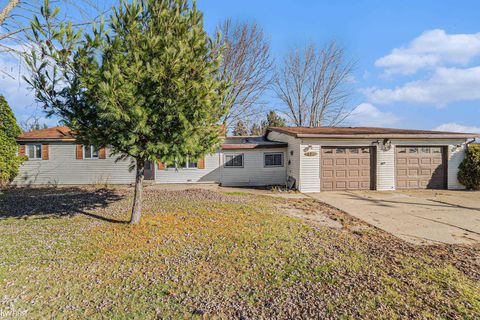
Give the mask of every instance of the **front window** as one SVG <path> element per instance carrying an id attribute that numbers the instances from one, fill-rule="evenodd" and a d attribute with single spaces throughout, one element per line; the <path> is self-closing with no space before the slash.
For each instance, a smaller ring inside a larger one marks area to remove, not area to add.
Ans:
<path id="1" fill-rule="evenodd" d="M 228 154 L 226 155 L 225 156 L 225 167 L 234 168 L 242 168 L 243 166 L 243 154 Z"/>
<path id="2" fill-rule="evenodd" d="M 184 163 L 180 163 L 175 166 L 176 165 L 167 165 L 167 168 L 172 168 L 189 169 L 194 169 L 198 168 L 198 166 L 197 161 L 194 161 L 190 160 L 190 157 L 187 157 L 187 159 Z"/>
<path id="3" fill-rule="evenodd" d="M 283 166 L 283 153 L 267 153 L 265 154 L 264 155 L 264 166 L 267 167 L 279 167 Z"/>
<path id="4" fill-rule="evenodd" d="M 99 157 L 99 150 L 93 146 L 84 146 L 84 159 L 98 159 Z"/>
<path id="5" fill-rule="evenodd" d="M 42 145 L 40 144 L 36 144 L 38 145 L 27 145 L 27 155 L 29 159 L 41 159 L 42 157 Z"/>

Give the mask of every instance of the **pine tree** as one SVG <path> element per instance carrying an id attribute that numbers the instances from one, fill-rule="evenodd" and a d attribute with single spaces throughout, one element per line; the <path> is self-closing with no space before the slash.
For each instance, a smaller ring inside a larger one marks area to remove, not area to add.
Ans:
<path id="1" fill-rule="evenodd" d="M 248 130 L 245 124 L 242 120 L 239 120 L 235 125 L 232 134 L 234 136 L 247 136 L 248 134 Z"/>
<path id="2" fill-rule="evenodd" d="M 22 157 L 17 156 L 18 146 L 16 139 L 21 133 L 21 129 L 17 124 L 16 119 L 5 98 L 0 94 L 0 186 L 4 186 L 13 180 L 17 176 L 19 167 L 22 161 Z"/>
<path id="3" fill-rule="evenodd" d="M 251 128 L 250 133 L 253 136 L 259 136 L 264 134 L 262 127 L 255 123 L 254 123 Z"/>
<path id="4" fill-rule="evenodd" d="M 266 120 L 262 122 L 262 126 L 266 128 L 267 127 L 281 127 L 286 125 L 286 123 L 285 119 L 281 118 L 275 111 L 271 110 L 267 115 Z"/>
<path id="5" fill-rule="evenodd" d="M 221 105 L 230 84 L 217 76 L 222 56 L 214 53 L 219 39 L 212 41 L 203 28 L 203 14 L 189 0 L 142 0 L 144 1 L 121 2 L 110 17 L 110 32 L 105 31 L 103 23 L 93 27 L 90 32 L 74 29 L 71 25 L 48 23 L 59 11 L 49 9 L 48 4 L 42 10 L 44 22 L 37 18 L 32 21 L 32 37 L 43 54 L 39 56 L 32 52 L 32 58 L 26 61 L 34 73 L 28 81 L 36 91 L 37 100 L 43 104 L 48 113 L 57 115 L 74 131 L 79 142 L 99 147 L 108 146 L 121 159 L 129 158 L 135 160 L 131 167 L 137 169 L 131 223 L 138 223 L 140 219 L 145 161 L 161 161 L 166 164 L 183 163 L 188 158 L 198 158 L 215 150 L 220 141 L 218 124 L 225 111 Z"/>

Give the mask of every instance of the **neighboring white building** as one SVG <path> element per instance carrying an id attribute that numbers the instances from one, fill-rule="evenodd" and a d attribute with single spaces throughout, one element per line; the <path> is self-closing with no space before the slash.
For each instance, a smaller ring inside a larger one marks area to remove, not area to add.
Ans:
<path id="1" fill-rule="evenodd" d="M 457 180 L 458 166 L 463 159 L 466 143 L 480 135 L 429 131 L 376 128 L 328 128 L 279 127 L 268 129 L 265 137 L 226 137 L 218 151 L 201 159 L 193 159 L 179 168 L 167 167 L 161 163 L 146 163 L 146 179 L 161 183 L 218 183 L 225 186 L 263 186 L 288 184 L 303 192 L 314 192 L 334 190 L 354 190 L 358 189 L 389 190 L 412 188 L 458 189 L 462 187 Z M 24 133 L 18 138 L 20 153 L 28 156 L 29 160 L 22 164 L 19 175 L 13 182 L 19 185 L 42 184 L 129 184 L 135 181 L 134 172 L 129 170 L 132 164 L 129 160 L 116 161 L 116 157 L 111 155 L 108 148 L 97 150 L 89 146 L 77 145 L 68 127 L 57 127 Z"/>

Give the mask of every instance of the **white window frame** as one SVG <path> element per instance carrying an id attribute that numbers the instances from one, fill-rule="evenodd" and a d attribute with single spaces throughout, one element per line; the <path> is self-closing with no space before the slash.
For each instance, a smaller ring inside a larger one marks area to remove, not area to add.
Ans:
<path id="1" fill-rule="evenodd" d="M 166 168 L 167 169 L 175 169 L 173 170 L 180 169 L 193 170 L 198 169 L 198 160 L 195 162 L 193 162 L 197 165 L 195 166 L 190 167 L 190 157 L 187 156 L 185 164 L 185 166 L 179 167 L 167 165 Z"/>
<path id="2" fill-rule="evenodd" d="M 42 144 L 27 144 L 26 147 L 25 154 L 29 160 L 42 160 Z M 30 148 L 34 147 L 33 158 L 30 157 Z M 38 158 L 37 154 L 37 150 L 39 149 L 40 151 L 40 155 Z"/>
<path id="3" fill-rule="evenodd" d="M 244 168 L 245 162 L 245 158 L 244 153 L 227 153 L 229 154 L 224 154 L 224 167 L 227 168 L 233 168 L 231 169 L 240 168 Z M 228 162 L 226 158 L 230 156 L 234 157 L 239 156 L 241 156 L 242 160 L 242 165 L 240 166 L 233 166 L 227 165 Z"/>
<path id="4" fill-rule="evenodd" d="M 99 159 L 100 151 L 100 149 L 94 149 L 96 148 L 92 145 L 89 146 L 83 145 L 83 159 L 88 160 L 94 160 Z M 90 150 L 90 157 L 86 157 L 86 149 L 89 148 Z M 97 151 L 97 155 L 95 156 L 93 156 L 95 150 Z"/>
<path id="5" fill-rule="evenodd" d="M 283 152 L 265 152 L 264 155 L 263 159 L 264 163 L 264 167 L 267 168 L 274 168 L 283 167 L 284 165 L 284 156 Z M 269 155 L 280 155 L 281 157 L 281 164 L 279 165 L 267 165 L 266 162 L 266 156 L 268 156 Z"/>

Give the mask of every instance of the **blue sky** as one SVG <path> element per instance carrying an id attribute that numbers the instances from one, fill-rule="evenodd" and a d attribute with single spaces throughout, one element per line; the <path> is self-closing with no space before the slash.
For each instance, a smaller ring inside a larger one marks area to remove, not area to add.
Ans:
<path id="1" fill-rule="evenodd" d="M 478 16 L 480 1 L 420 1 L 407 0 L 389 1 L 365 1 L 263 0 L 222 1 L 218 0 L 198 0 L 198 5 L 205 15 L 205 28 L 212 32 L 218 23 L 229 16 L 234 20 L 256 20 L 270 39 L 273 57 L 279 64 L 290 49 L 312 42 L 321 45 L 332 39 L 337 40 L 345 49 L 349 57 L 357 61 L 351 106 L 357 108 L 347 124 L 393 127 L 480 131 L 480 27 Z M 13 82 L 9 80 L 7 85 L 0 85 L 0 92 L 5 94 L 19 119 L 23 119 L 35 110 L 35 103 L 19 81 Z M 281 103 L 268 95 L 268 105 L 272 108 L 282 108 Z M 0 83 L 6 79 L 0 77 Z"/>

